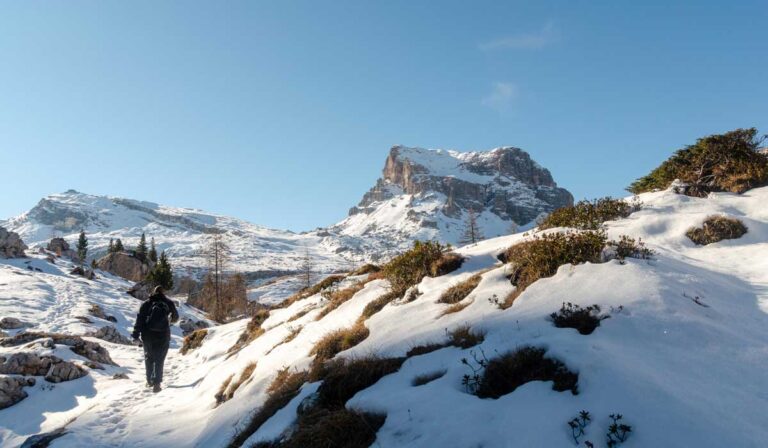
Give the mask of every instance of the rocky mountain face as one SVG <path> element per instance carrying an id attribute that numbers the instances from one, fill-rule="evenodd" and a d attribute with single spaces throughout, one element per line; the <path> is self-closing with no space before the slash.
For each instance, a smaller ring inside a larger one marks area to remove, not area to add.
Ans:
<path id="1" fill-rule="evenodd" d="M 165 250 L 179 275 L 194 275 L 206 267 L 204 251 L 209 234 L 224 233 L 231 252 L 230 267 L 244 273 L 254 283 L 298 271 L 307 247 L 318 274 L 347 269 L 368 261 L 381 261 L 405 249 L 416 239 L 436 240 L 458 245 L 469 209 L 477 214 L 479 226 L 485 238 L 508 234 L 511 226 L 530 226 L 539 215 L 572 202 L 572 196 L 554 182 L 551 174 L 521 149 L 506 147 L 484 152 L 461 152 L 412 148 L 397 146 L 391 150 L 386 160 L 382 176 L 344 220 L 332 226 L 301 233 L 265 228 L 234 218 L 186 208 L 170 207 L 144 201 L 86 194 L 72 190 L 44 198 L 28 212 L 0 224 L 17 233 L 32 247 L 48 247 L 54 235 L 63 252 L 62 240 L 73 245 L 81 228 L 89 237 L 89 260 L 105 256 L 110 239 L 120 238 L 128 251 L 134 247 L 142 233 L 155 238 L 158 251 Z"/>
<path id="2" fill-rule="evenodd" d="M 413 235 L 458 244 L 470 209 L 477 215 L 480 229 L 485 237 L 493 237 L 509 233 L 510 227 L 533 226 L 537 217 L 562 206 L 572 204 L 574 198 L 568 191 L 557 186 L 550 172 L 532 160 L 528 153 L 518 148 L 504 147 L 486 151 L 460 153 L 455 151 L 433 150 L 395 146 L 387 157 L 382 176 L 373 188 L 366 193 L 359 204 L 351 209 L 348 218 L 333 228 L 341 234 L 360 237 L 377 235 L 390 241 L 403 242 Z"/>

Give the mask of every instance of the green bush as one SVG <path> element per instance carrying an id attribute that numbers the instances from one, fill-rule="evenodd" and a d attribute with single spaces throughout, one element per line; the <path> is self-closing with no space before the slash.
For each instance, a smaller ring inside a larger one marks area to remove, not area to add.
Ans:
<path id="1" fill-rule="evenodd" d="M 607 241 L 605 233 L 601 231 L 587 231 L 583 232 L 553 233 L 538 236 L 510 247 L 504 254 L 504 259 L 512 265 L 511 282 L 517 287 L 500 306 L 504 308 L 511 306 L 513 302 L 526 288 L 539 279 L 553 276 L 559 267 L 566 264 L 580 264 L 588 262 L 597 263 L 601 261 L 602 250 Z"/>
<path id="2" fill-rule="evenodd" d="M 747 233 L 748 229 L 740 220 L 733 218 L 715 215 L 706 218 L 701 227 L 693 227 L 687 230 L 686 234 L 696 245 L 705 245 L 728 239 L 734 239 L 739 238 Z"/>
<path id="3" fill-rule="evenodd" d="M 591 201 L 583 200 L 571 206 L 567 206 L 557 209 L 547 216 L 540 222 L 538 227 L 542 230 L 557 227 L 568 227 L 585 230 L 597 230 L 604 222 L 628 217 L 633 212 L 639 208 L 640 204 L 631 204 L 623 200 L 607 197 Z"/>
<path id="4" fill-rule="evenodd" d="M 424 242 L 420 241 L 416 241 L 411 249 L 396 257 L 386 264 L 383 268 L 384 277 L 388 280 L 391 286 L 392 290 L 401 295 L 410 287 L 417 284 L 426 276 L 438 269 L 432 265 L 436 265 L 442 258 L 447 248 L 439 243 L 431 241 Z"/>
<path id="5" fill-rule="evenodd" d="M 600 315 L 601 310 L 600 306 L 596 304 L 583 308 L 579 305 L 568 302 L 562 304 L 561 309 L 557 312 L 550 314 L 550 318 L 557 328 L 571 328 L 576 329 L 581 335 L 589 335 L 600 325 L 601 321 L 611 316 L 607 315 Z"/>
<path id="6" fill-rule="evenodd" d="M 635 194 L 668 188 L 674 179 L 678 179 L 688 185 L 683 192 L 688 195 L 703 197 L 709 193 L 722 191 L 740 193 L 756 187 L 768 184 L 768 157 L 757 151 L 763 139 L 757 137 L 757 129 L 739 129 L 719 135 L 711 135 L 700 139 L 694 144 L 681 149 L 646 176 L 639 178 L 626 189 Z"/>

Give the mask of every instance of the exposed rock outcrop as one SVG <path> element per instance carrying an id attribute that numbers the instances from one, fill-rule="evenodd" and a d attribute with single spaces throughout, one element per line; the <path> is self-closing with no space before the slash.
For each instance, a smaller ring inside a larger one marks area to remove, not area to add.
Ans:
<path id="1" fill-rule="evenodd" d="M 22 389 L 26 387 L 35 385 L 36 381 L 34 378 L 17 377 L 9 376 L 0 376 L 0 410 L 12 406 L 25 398 L 29 395 Z"/>
<path id="2" fill-rule="evenodd" d="M 0 258 L 16 258 L 25 257 L 25 250 L 29 248 L 22 240 L 18 234 L 14 232 L 10 232 L 3 227 L 0 227 Z"/>
<path id="3" fill-rule="evenodd" d="M 127 252 L 116 252 L 108 254 L 97 261 L 96 264 L 98 268 L 131 281 L 138 282 L 144 280 L 155 264 L 149 259 L 140 259 Z"/>
<path id="4" fill-rule="evenodd" d="M 13 317 L 3 317 L 0 321 L 0 329 L 9 330 L 13 330 L 27 327 L 31 326 L 31 325 L 17 318 Z"/>
<path id="5" fill-rule="evenodd" d="M 76 257 L 76 251 L 70 248 L 70 246 L 64 238 L 59 237 L 55 237 L 50 240 L 46 247 L 47 250 L 54 253 L 58 256 L 66 257 L 72 259 Z"/>
<path id="6" fill-rule="evenodd" d="M 207 322 L 199 320 L 197 322 L 191 319 L 183 318 L 180 321 L 179 325 L 182 331 L 184 336 L 185 336 L 197 330 L 202 329 L 208 328 L 209 326 Z"/>
<path id="7" fill-rule="evenodd" d="M 132 340 L 119 332 L 116 327 L 112 326 L 105 326 L 94 332 L 88 333 L 87 336 L 93 337 L 117 344 L 128 345 L 132 345 Z"/>
<path id="8" fill-rule="evenodd" d="M 142 301 L 148 300 L 151 293 L 151 286 L 148 282 L 144 281 L 139 281 L 130 288 L 126 292 L 133 297 Z"/>
<path id="9" fill-rule="evenodd" d="M 99 304 L 92 304 L 89 308 L 89 314 L 94 317 L 115 323 L 117 322 L 117 318 L 111 315 L 107 315 Z"/>
<path id="10" fill-rule="evenodd" d="M 53 355 L 39 355 L 35 353 L 25 352 L 13 353 L 9 358 L 0 357 L 0 373 L 4 374 L 38 376 L 44 376 L 45 380 L 49 382 L 56 383 L 73 380 L 84 376 L 88 373 L 83 368 L 71 362 L 63 360 Z"/>
<path id="11" fill-rule="evenodd" d="M 56 344 L 66 345 L 75 353 L 85 358 L 98 363 L 116 365 L 105 348 L 95 342 L 84 340 L 82 337 L 55 333 L 33 332 L 24 332 L 11 337 L 0 339 L 0 346 L 8 347 L 17 346 L 42 339 L 41 344 L 46 347 L 52 348 Z"/>

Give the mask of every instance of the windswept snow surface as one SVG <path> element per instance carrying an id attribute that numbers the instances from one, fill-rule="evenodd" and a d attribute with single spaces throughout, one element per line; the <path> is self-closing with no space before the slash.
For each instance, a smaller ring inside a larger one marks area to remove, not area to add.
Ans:
<path id="1" fill-rule="evenodd" d="M 643 239 L 656 253 L 654 259 L 561 267 L 555 276 L 533 283 L 508 310 L 500 310 L 488 299 L 505 297 L 513 289 L 495 255 L 529 235 L 516 233 L 458 249 L 468 259 L 460 270 L 445 276 L 424 279 L 418 287 L 423 294 L 410 303 L 392 303 L 366 321 L 371 335 L 359 345 L 337 356 L 402 356 L 414 345 L 444 340 L 446 330 L 466 323 L 487 333 L 484 343 L 472 349 L 447 348 L 408 359 L 397 373 L 386 376 L 348 401 L 347 407 L 387 413 L 374 447 L 573 447 L 567 422 L 584 408 L 594 416 L 584 439 L 603 447 L 610 413 L 621 413 L 634 430 L 624 447 L 765 447 L 768 441 L 765 412 L 768 402 L 768 187 L 741 194 L 714 194 L 707 198 L 690 198 L 667 191 L 640 195 L 644 207 L 626 219 L 607 223 L 610 238 L 625 234 Z M 142 389 L 141 353 L 137 347 L 106 345 L 131 380 L 111 380 L 115 367 L 44 391 L 40 379 L 26 400 L 0 412 L 0 445 L 17 447 L 27 435 L 53 429 L 74 418 L 65 436 L 53 442 L 52 447 L 112 446 L 123 447 L 223 447 L 266 398 L 266 388 L 280 368 L 306 369 L 312 360 L 310 349 L 327 332 L 352 325 L 367 304 L 387 290 L 386 280 L 373 280 L 347 302 L 317 321 L 325 299 L 319 294 L 272 312 L 263 326 L 267 332 L 228 359 L 226 352 L 247 324 L 243 320 L 212 328 L 202 347 L 182 357 L 176 339 L 169 355 L 167 388 L 155 396 Z M 19 298 L 0 311 L 71 333 L 81 330 L 68 317 L 80 303 L 57 291 L 68 291 L 81 299 L 103 302 L 119 319 L 122 332 L 139 302 L 118 292 L 124 286 L 109 278 L 78 290 L 80 281 L 54 273 L 30 273 L 17 261 L 2 261 L 1 299 Z M 531 382 L 496 400 L 478 398 L 465 392 L 460 380 L 469 370 L 460 361 L 481 350 L 489 357 L 526 345 L 541 347 L 579 373 L 579 395 L 552 391 L 550 382 Z M 750 230 L 741 238 L 700 247 L 689 241 L 684 232 L 714 213 L 740 218 Z M 589 336 L 580 335 L 576 330 L 555 328 L 547 317 L 566 301 L 586 306 L 598 303 L 610 316 Z M 462 311 L 440 317 L 446 306 L 435 302 L 444 290 L 476 273 L 482 273 L 482 283 L 464 300 L 472 303 Z M 314 391 L 318 384 L 305 384 L 299 397 L 265 423 L 248 441 L 270 440 L 291 425 L 300 399 Z M 258 364 L 249 381 L 241 386 L 230 401 L 216 407 L 214 395 L 227 377 L 236 376 L 252 361 Z M 416 375 L 445 369 L 445 376 L 418 388 L 410 384 Z M 281 342 L 295 330 L 301 330 L 292 341 Z"/>

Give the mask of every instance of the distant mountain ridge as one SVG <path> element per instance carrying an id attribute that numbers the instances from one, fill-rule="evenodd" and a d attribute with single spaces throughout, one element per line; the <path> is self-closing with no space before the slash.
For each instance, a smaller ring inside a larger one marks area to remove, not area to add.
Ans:
<path id="1" fill-rule="evenodd" d="M 508 234 L 511 226 L 531 226 L 537 217 L 558 207 L 572 203 L 572 195 L 556 185 L 550 173 L 519 148 L 503 147 L 489 151 L 461 152 L 396 146 L 392 148 L 386 160 L 382 176 L 344 220 L 332 226 L 301 233 L 267 228 L 238 219 L 194 209 L 165 206 L 150 202 L 116 197 L 92 195 L 71 190 L 43 198 L 29 211 L 0 224 L 20 234 L 30 246 L 43 245 L 55 234 L 74 242 L 81 228 L 88 233 L 90 256 L 105 254 L 110 239 L 121 238 L 126 247 L 134 246 L 142 233 L 155 238 L 159 250 L 166 250 L 178 273 L 192 272 L 206 266 L 202 253 L 207 235 L 214 233 L 226 233 L 232 250 L 232 268 L 256 278 L 272 277 L 298 270 L 304 251 L 309 250 L 319 272 L 342 270 L 367 261 L 379 261 L 407 248 L 416 239 L 437 240 L 455 245 L 459 242 L 468 210 L 475 210 L 484 237 Z"/>

